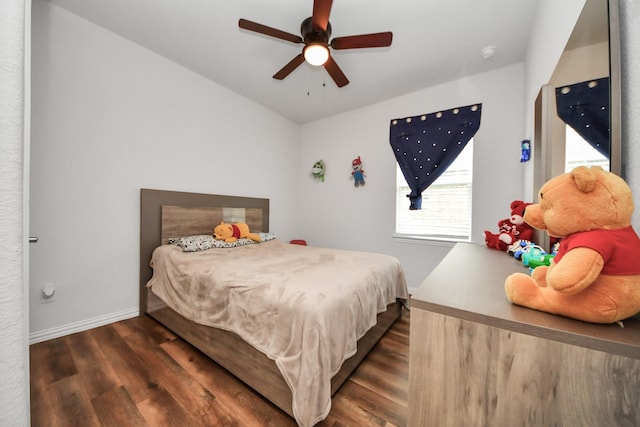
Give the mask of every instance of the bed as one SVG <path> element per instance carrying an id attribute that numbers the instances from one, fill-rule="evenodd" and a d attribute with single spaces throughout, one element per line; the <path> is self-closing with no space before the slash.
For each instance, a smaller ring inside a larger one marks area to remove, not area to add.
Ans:
<path id="1" fill-rule="evenodd" d="M 408 296 L 403 270 L 396 259 L 385 255 L 293 245 L 281 241 L 269 231 L 269 199 L 264 199 L 142 189 L 140 197 L 140 311 L 154 318 L 204 353 L 295 419 L 300 426 L 312 426 L 329 415 L 331 397 L 389 328 L 401 316 L 403 304 Z M 223 248 L 192 247 L 193 240 L 176 238 L 210 234 L 214 226 L 222 222 L 246 222 L 252 232 L 261 235 L 262 242 Z M 329 276 L 308 263 L 345 269 L 341 276 Z M 354 282 L 361 282 L 356 289 L 346 282 L 350 275 Z"/>

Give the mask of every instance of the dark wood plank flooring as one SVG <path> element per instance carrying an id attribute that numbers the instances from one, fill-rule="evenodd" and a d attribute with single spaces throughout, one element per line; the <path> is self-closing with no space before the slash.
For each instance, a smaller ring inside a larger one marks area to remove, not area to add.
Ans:
<path id="1" fill-rule="evenodd" d="M 83 332 L 32 345 L 30 349 L 31 389 L 31 419 L 33 427 L 149 426 L 178 427 L 207 426 L 296 426 L 295 421 L 197 350 L 149 317 L 141 316 Z M 409 313 L 403 314 L 334 396 L 330 415 L 318 426 L 405 426 L 407 422 L 407 404 L 409 353 Z"/>

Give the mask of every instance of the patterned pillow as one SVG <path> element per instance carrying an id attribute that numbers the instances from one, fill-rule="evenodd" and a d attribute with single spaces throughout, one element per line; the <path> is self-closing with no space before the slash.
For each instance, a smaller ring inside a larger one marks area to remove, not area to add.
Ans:
<path id="1" fill-rule="evenodd" d="M 247 238 L 242 238 L 230 243 L 217 239 L 212 235 L 196 235 L 191 236 L 172 238 L 168 239 L 169 244 L 180 246 L 184 252 L 193 252 L 206 250 L 214 248 L 229 248 L 259 243 Z M 256 233 L 260 235 L 262 242 L 274 239 L 276 238 L 275 233 Z"/>

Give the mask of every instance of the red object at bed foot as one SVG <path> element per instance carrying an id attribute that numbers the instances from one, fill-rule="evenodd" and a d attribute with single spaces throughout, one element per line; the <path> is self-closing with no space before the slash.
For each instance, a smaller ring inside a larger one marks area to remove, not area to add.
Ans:
<path id="1" fill-rule="evenodd" d="M 305 240 L 292 240 L 291 239 L 290 244 L 294 244 L 306 246 L 307 244 Z"/>

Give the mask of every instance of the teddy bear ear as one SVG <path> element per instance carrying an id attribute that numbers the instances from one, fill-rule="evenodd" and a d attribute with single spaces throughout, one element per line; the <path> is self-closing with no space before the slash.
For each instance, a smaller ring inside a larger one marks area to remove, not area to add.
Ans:
<path id="1" fill-rule="evenodd" d="M 571 174 L 574 180 L 576 185 L 579 190 L 585 193 L 591 192 L 595 188 L 597 179 L 596 175 L 598 171 L 595 169 L 591 169 L 584 166 L 578 166 L 572 170 Z"/>
<path id="2" fill-rule="evenodd" d="M 516 214 L 522 216 L 524 216 L 525 211 L 527 206 L 531 204 L 529 203 L 525 203 L 524 201 L 520 200 L 515 200 L 511 203 L 510 207 L 512 212 L 512 215 Z"/>

